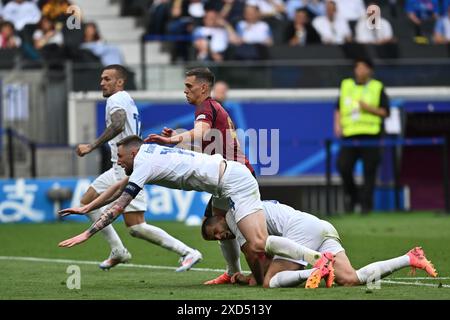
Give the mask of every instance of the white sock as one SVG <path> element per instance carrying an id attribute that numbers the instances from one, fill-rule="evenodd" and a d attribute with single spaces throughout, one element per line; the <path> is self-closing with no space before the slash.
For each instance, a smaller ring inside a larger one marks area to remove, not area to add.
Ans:
<path id="1" fill-rule="evenodd" d="M 311 269 L 303 270 L 289 271 L 285 271 L 279 272 L 272 277 L 269 284 L 269 288 L 292 287 L 297 286 L 305 281 L 311 274 L 316 269 Z"/>
<path id="2" fill-rule="evenodd" d="M 189 247 L 179 240 L 170 235 L 165 231 L 155 226 L 144 223 L 134 225 L 128 228 L 132 236 L 135 237 L 146 240 L 152 243 L 160 246 L 171 251 L 175 252 L 181 256 L 183 256 L 194 250 Z"/>
<path id="3" fill-rule="evenodd" d="M 232 275 L 237 272 L 241 272 L 240 255 L 240 248 L 239 244 L 236 239 L 232 239 L 228 240 L 223 240 L 219 241 L 220 247 L 224 258 L 225 258 L 227 265 L 227 274 L 231 276 Z"/>
<path id="4" fill-rule="evenodd" d="M 124 248 L 124 246 L 119 236 L 115 230 L 112 225 L 108 225 L 108 226 L 101 230 L 101 232 L 104 237 L 108 243 L 111 249 L 112 250 L 118 248 Z M 93 222 L 97 221 L 100 217 L 102 213 L 103 212 L 99 209 L 98 209 L 91 212 L 87 215 L 92 222 Z"/>
<path id="5" fill-rule="evenodd" d="M 377 280 L 382 278 L 390 274 L 395 271 L 410 265 L 410 261 L 408 256 L 404 255 L 399 257 L 388 260 L 372 263 L 356 271 L 357 276 L 361 284 L 366 284 L 368 280 Z"/>
<path id="6" fill-rule="evenodd" d="M 277 255 L 290 258 L 297 260 L 302 260 L 307 262 L 312 265 L 321 257 L 321 253 L 317 251 L 310 249 L 291 240 L 287 238 L 276 236 L 270 236 L 267 238 L 265 250 L 266 252 L 272 255 Z"/>

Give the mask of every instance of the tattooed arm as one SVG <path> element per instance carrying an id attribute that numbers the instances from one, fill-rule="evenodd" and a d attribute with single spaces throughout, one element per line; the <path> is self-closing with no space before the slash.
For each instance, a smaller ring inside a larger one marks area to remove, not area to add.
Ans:
<path id="1" fill-rule="evenodd" d="M 130 177 L 126 177 L 118 182 L 112 185 L 106 190 L 102 193 L 93 201 L 81 207 L 67 208 L 59 211 L 58 214 L 62 217 L 67 216 L 71 214 L 79 214 L 83 215 L 88 213 L 94 210 L 102 207 L 114 201 L 119 198 L 126 186 Z"/>
<path id="2" fill-rule="evenodd" d="M 93 223 L 87 231 L 89 233 L 90 237 L 110 224 L 122 213 L 125 208 L 133 199 L 131 195 L 125 192 L 123 192 L 121 196 L 105 211 L 97 221 Z"/>
<path id="3" fill-rule="evenodd" d="M 119 199 L 115 202 L 102 214 L 98 220 L 93 223 L 89 229 L 78 235 L 72 238 L 63 241 L 59 243 L 58 247 L 71 247 L 86 241 L 96 233 L 104 228 L 113 222 L 123 211 L 128 204 L 132 201 L 133 197 L 127 192 L 123 192 Z"/>
<path id="4" fill-rule="evenodd" d="M 90 144 L 78 144 L 76 151 L 79 156 L 83 156 L 91 152 L 103 144 L 109 141 L 115 137 L 123 131 L 125 127 L 126 117 L 126 113 L 124 109 L 120 109 L 116 111 L 111 115 L 111 123 L 105 130 L 97 140 Z"/>

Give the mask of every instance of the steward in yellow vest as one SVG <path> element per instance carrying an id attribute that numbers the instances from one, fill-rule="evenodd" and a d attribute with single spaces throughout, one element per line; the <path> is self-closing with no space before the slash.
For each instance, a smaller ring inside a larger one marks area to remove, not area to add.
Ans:
<path id="1" fill-rule="evenodd" d="M 338 102 L 334 117 L 334 131 L 336 136 L 345 139 L 377 139 L 383 134 L 383 119 L 389 115 L 389 100 L 384 90 L 384 85 L 378 80 L 372 79 L 373 65 L 370 60 L 360 59 L 355 62 L 354 71 L 354 78 L 344 79 L 341 84 Z M 375 147 L 341 147 L 338 159 L 338 168 L 343 182 L 344 192 L 344 207 L 348 213 L 354 211 L 356 205 L 360 204 L 362 212 L 368 212 L 372 210 L 372 199 L 378 165 L 381 159 L 380 149 Z M 362 159 L 364 167 L 364 184 L 359 194 L 353 178 L 353 169 L 358 159 Z"/>

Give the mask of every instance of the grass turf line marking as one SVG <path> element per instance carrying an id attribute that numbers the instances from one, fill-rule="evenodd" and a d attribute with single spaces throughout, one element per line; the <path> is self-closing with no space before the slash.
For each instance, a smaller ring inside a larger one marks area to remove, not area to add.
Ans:
<path id="1" fill-rule="evenodd" d="M 45 262 L 67 264 L 76 264 L 97 265 L 101 263 L 97 261 L 70 260 L 68 259 L 57 259 L 47 258 L 31 257 L 9 256 L 0 256 L 0 260 L 20 261 L 37 262 Z M 115 267 L 137 268 L 154 269 L 171 270 L 175 270 L 179 267 L 160 266 L 152 265 L 130 264 L 124 264 L 122 263 Z M 191 268 L 190 270 L 196 271 L 217 272 L 225 272 L 225 269 L 201 268 Z"/>
<path id="2" fill-rule="evenodd" d="M 449 280 L 450 278 L 450 277 L 434 277 L 436 278 L 430 277 L 391 277 L 388 279 L 395 280 L 412 280 L 410 279 L 419 280 Z"/>
<path id="3" fill-rule="evenodd" d="M 381 280 L 382 283 L 397 284 L 404 285 L 429 287 L 433 287 L 437 288 L 440 286 L 437 284 L 433 284 L 417 282 L 409 282 L 399 281 L 385 280 Z M 450 285 L 441 284 L 442 287 L 446 288 L 450 288 Z"/>
<path id="4" fill-rule="evenodd" d="M 67 264 L 67 263 L 72 264 L 98 265 L 101 262 L 94 261 L 74 260 L 31 257 L 9 256 L 0 256 L 0 260 L 20 261 L 39 262 L 45 262 Z M 450 279 L 450 277 L 438 277 L 434 278 L 428 277 L 418 277 L 402 278 L 390 278 L 395 280 L 380 280 L 384 283 L 407 285 L 419 286 L 438 287 L 438 284 L 432 284 L 416 282 L 412 282 L 396 281 L 397 280 L 405 279 L 412 280 L 441 280 Z M 170 270 L 176 270 L 178 267 L 160 266 L 151 265 L 131 264 L 120 264 L 116 267 L 135 268 L 155 269 Z M 225 269 L 199 268 L 191 268 L 190 270 L 196 271 L 211 272 L 225 272 Z M 450 285 L 441 284 L 445 288 L 450 288 Z"/>

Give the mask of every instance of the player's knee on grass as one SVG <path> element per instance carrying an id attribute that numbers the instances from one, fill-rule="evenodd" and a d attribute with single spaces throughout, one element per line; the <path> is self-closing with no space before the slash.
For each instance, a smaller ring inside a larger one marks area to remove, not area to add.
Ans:
<path id="1" fill-rule="evenodd" d="M 343 286 L 356 286 L 360 285 L 360 282 L 357 276 L 355 271 L 353 270 L 352 272 L 348 272 L 340 273 L 338 274 L 335 270 L 335 277 L 336 275 L 335 281 L 338 285 Z"/>
<path id="2" fill-rule="evenodd" d="M 334 267 L 335 275 L 335 281 L 338 285 L 345 286 L 355 286 L 360 285 L 360 282 L 355 271 L 350 262 L 344 251 L 343 251 L 336 254 L 335 257 Z"/>

